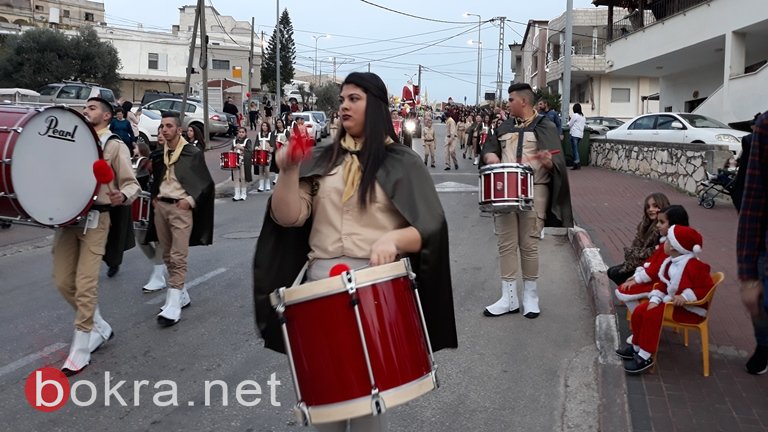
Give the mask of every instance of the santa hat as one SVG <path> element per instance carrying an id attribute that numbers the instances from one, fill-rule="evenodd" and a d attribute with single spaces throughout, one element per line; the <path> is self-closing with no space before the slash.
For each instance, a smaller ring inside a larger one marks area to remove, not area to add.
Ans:
<path id="1" fill-rule="evenodd" d="M 667 240 L 675 250 L 682 254 L 692 254 L 697 257 L 701 252 L 703 240 L 701 235 L 695 229 L 681 225 L 672 225 L 668 231 Z"/>

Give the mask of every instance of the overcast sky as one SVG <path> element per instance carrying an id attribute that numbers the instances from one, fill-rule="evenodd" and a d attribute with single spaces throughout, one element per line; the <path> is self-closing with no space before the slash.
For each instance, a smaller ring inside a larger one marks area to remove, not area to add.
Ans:
<path id="1" fill-rule="evenodd" d="M 311 73 L 315 56 L 315 41 L 311 36 L 329 34 L 329 38 L 318 39 L 317 57 L 326 61 L 322 63 L 322 71 L 327 74 L 332 68 L 329 57 L 345 58 L 349 63 L 337 67 L 337 75 L 342 77 L 351 71 L 366 71 L 370 60 L 371 70 L 383 78 L 391 93 L 398 95 L 409 76 L 414 75 L 415 83 L 419 64 L 425 67 L 422 71 L 422 89 L 427 92 L 430 100 L 446 100 L 450 96 L 460 103 L 465 97 L 468 103 L 474 103 L 476 94 L 477 46 L 468 44 L 469 40 L 477 40 L 477 16 L 463 17 L 464 12 L 479 14 L 483 21 L 502 16 L 508 18 L 504 29 L 505 45 L 521 41 L 529 19 L 553 19 L 565 11 L 566 0 L 465 1 L 447 0 L 329 0 L 319 1 L 297 0 L 280 0 L 280 8 L 288 10 L 292 21 L 297 52 L 297 68 Z M 178 8 L 184 4 L 193 4 L 194 0 L 185 3 L 172 0 L 104 0 L 107 24 L 135 28 L 139 22 L 147 29 L 168 31 L 179 19 Z M 233 16 L 236 20 L 249 21 L 254 16 L 257 30 L 271 36 L 276 19 L 277 1 L 207 0 L 220 14 Z M 481 81 L 483 91 L 494 91 L 498 58 L 499 26 L 491 23 L 481 25 L 481 39 L 483 43 Z M 512 77 L 509 71 L 509 51 L 504 51 L 504 81 L 508 82 Z M 574 8 L 594 8 L 589 0 L 573 0 Z M 450 22 L 437 22 L 408 16 L 380 8 L 376 5 L 419 17 Z"/>

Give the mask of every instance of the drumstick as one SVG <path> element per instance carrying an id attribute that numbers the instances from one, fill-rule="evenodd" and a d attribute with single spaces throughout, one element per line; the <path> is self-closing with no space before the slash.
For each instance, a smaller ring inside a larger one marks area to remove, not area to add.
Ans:
<path id="1" fill-rule="evenodd" d="M 562 151 L 558 149 L 556 149 L 554 150 L 549 151 L 550 155 L 555 155 L 560 153 Z M 537 159 L 542 157 L 540 156 L 538 152 L 537 154 L 528 158 L 529 159 Z"/>

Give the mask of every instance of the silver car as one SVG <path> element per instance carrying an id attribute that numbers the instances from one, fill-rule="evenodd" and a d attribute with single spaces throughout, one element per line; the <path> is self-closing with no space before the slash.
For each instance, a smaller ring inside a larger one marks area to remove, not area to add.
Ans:
<path id="1" fill-rule="evenodd" d="M 187 101 L 183 126 L 185 130 L 190 126 L 194 126 L 203 131 L 204 116 L 203 103 L 194 101 Z M 165 111 L 170 111 L 181 112 L 182 101 L 178 99 L 165 98 L 156 100 L 142 107 L 142 110 L 149 110 L 161 114 Z M 216 110 L 209 106 L 209 135 L 226 134 L 229 128 L 227 120 L 226 114 L 217 112 Z"/>
<path id="2" fill-rule="evenodd" d="M 73 107 L 85 107 L 87 100 L 93 97 L 100 97 L 116 106 L 116 101 L 114 94 L 111 90 L 93 83 L 86 83 L 78 81 L 64 81 L 60 83 L 49 84 L 37 90 L 40 95 L 39 101 L 42 103 L 59 104 L 64 104 Z"/>
<path id="3" fill-rule="evenodd" d="M 321 136 L 324 138 L 329 136 L 329 126 L 327 117 L 325 112 L 319 111 L 309 111 L 312 115 L 314 119 L 319 125 L 321 132 Z"/>

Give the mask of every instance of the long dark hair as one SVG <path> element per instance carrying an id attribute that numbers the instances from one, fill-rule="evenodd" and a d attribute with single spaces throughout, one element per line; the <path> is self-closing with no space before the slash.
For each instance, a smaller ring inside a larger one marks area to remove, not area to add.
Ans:
<path id="1" fill-rule="evenodd" d="M 689 226 L 689 217 L 687 212 L 682 205 L 670 205 L 662 210 L 662 211 L 667 217 L 669 225 L 676 225 Z"/>
<path id="2" fill-rule="evenodd" d="M 373 73 L 365 72 L 354 72 L 349 74 L 341 85 L 340 89 L 347 85 L 354 85 L 359 87 L 366 93 L 367 97 L 365 112 L 364 143 L 358 155 L 362 169 L 362 178 L 359 186 L 358 201 L 360 207 L 365 209 L 367 205 L 375 196 L 375 187 L 376 175 L 386 156 L 386 137 L 399 144 L 399 140 L 394 130 L 388 108 L 388 97 L 386 86 L 379 76 Z M 325 166 L 325 173 L 330 172 L 340 161 L 344 155 L 341 146 L 341 141 L 347 133 L 342 124 L 332 146 L 327 146 L 318 157 L 320 166 Z"/>

